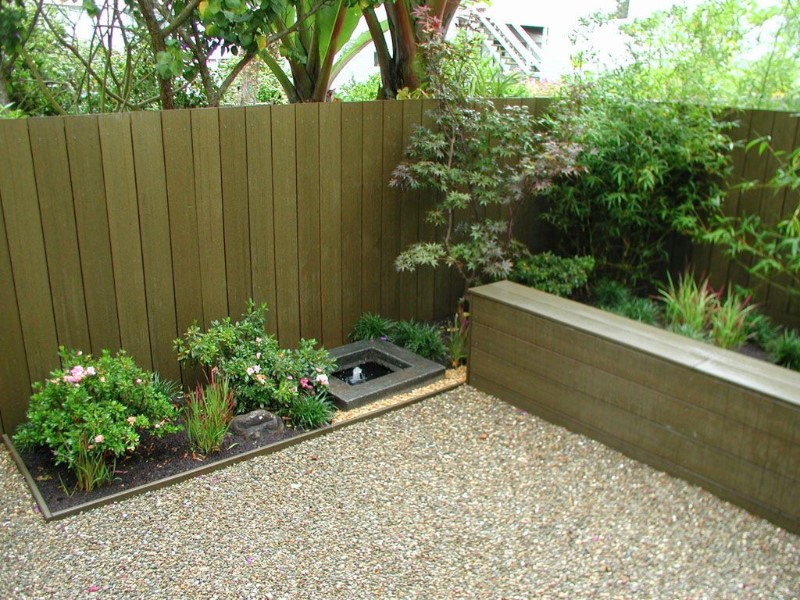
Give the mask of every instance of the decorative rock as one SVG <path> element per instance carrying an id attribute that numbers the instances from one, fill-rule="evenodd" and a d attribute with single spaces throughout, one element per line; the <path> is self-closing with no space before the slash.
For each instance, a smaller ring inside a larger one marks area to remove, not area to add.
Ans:
<path id="1" fill-rule="evenodd" d="M 256 439 L 269 432 L 282 430 L 284 427 L 282 419 L 277 415 L 263 409 L 259 409 L 245 414 L 234 417 L 231 421 L 229 430 L 232 434 L 249 439 Z"/>

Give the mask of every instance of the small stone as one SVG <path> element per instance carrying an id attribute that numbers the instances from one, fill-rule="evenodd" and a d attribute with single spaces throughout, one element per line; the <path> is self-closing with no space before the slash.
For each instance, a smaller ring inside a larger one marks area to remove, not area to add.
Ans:
<path id="1" fill-rule="evenodd" d="M 282 430 L 284 426 L 280 417 L 266 410 L 260 409 L 245 414 L 234 417 L 231 421 L 229 430 L 234 435 L 248 439 L 257 439 L 270 432 Z"/>

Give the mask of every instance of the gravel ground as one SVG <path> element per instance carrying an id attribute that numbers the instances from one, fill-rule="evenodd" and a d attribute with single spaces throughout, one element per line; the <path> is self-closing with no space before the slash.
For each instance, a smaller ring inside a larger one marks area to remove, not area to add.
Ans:
<path id="1" fill-rule="evenodd" d="M 800 539 L 697 488 L 631 460 L 588 439 L 542 421 L 464 386 L 407 408 L 189 482 L 51 524 L 44 524 L 8 454 L 0 451 L 0 598 L 318 598 L 322 599 L 453 598 L 797 598 L 800 594 Z"/>

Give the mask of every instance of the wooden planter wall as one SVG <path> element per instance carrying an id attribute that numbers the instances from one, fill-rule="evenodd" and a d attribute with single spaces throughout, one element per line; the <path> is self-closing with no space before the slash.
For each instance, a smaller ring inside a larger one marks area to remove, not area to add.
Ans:
<path id="1" fill-rule="evenodd" d="M 537 415 L 602 442 L 634 458 L 691 481 L 794 532 L 800 532 L 800 373 L 790 371 L 509 282 L 500 282 L 471 290 L 472 323 L 469 384 Z"/>

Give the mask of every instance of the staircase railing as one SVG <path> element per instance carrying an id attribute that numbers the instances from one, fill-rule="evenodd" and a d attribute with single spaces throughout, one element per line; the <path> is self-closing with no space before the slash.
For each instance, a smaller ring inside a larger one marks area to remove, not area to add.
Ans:
<path id="1" fill-rule="evenodd" d="M 533 53 L 520 42 L 513 33 L 509 34 L 494 22 L 494 20 L 484 13 L 479 11 L 474 11 L 472 14 L 495 41 L 499 43 L 518 67 L 526 71 L 531 72 L 535 70 L 538 65 L 538 61 L 533 57 Z"/>

